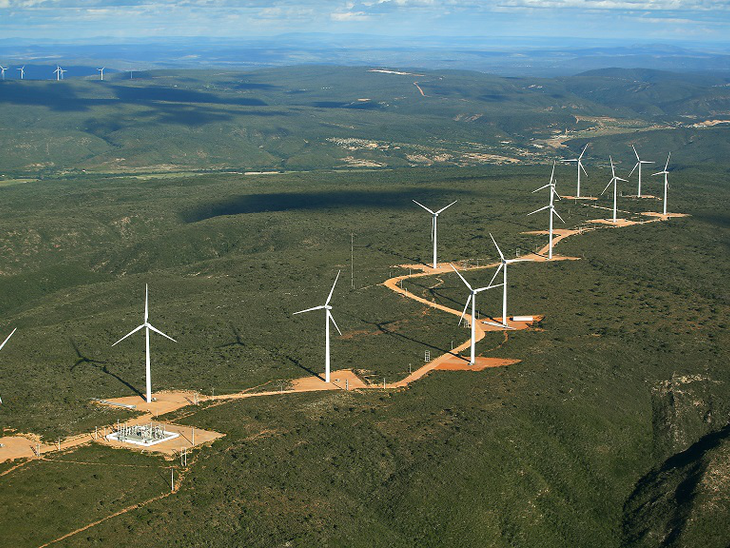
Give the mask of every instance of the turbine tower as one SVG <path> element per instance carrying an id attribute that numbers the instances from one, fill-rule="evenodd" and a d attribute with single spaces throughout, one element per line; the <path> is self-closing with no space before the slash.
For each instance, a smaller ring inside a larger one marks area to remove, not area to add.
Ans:
<path id="1" fill-rule="evenodd" d="M 637 197 L 641 198 L 642 176 L 642 164 L 651 164 L 655 162 L 641 160 L 633 144 L 632 147 L 633 150 L 637 159 L 637 162 L 634 167 L 629 174 L 629 178 L 638 167 L 638 184 Z"/>
<path id="2" fill-rule="evenodd" d="M 20 72 L 20 79 L 23 80 L 24 80 L 25 70 L 25 65 L 16 69 Z"/>
<path id="3" fill-rule="evenodd" d="M 105 67 L 95 69 L 100 73 L 100 81 L 104 81 L 104 73 Z"/>
<path id="4" fill-rule="evenodd" d="M 502 324 L 504 328 L 509 328 L 507 320 L 507 268 L 508 264 L 527 261 L 527 259 L 514 259 L 506 260 L 495 240 L 492 234 L 490 232 L 490 236 L 500 256 L 500 264 L 494 274 L 489 286 L 491 286 L 501 268 L 503 271 L 503 291 Z"/>
<path id="5" fill-rule="evenodd" d="M 554 198 L 557 197 L 559 201 L 561 198 L 554 187 L 556 186 L 554 177 L 555 167 L 555 161 L 553 165 L 549 183 L 533 191 L 533 193 L 537 192 L 546 188 L 549 188 L 550 197 L 549 198 L 549 204 L 528 214 L 528 216 L 544 210 L 549 209 L 550 213 L 549 220 L 549 237 L 548 260 L 552 260 L 553 240 L 553 215 L 556 215 L 564 224 L 565 222 L 557 212 L 554 207 Z"/>
<path id="6" fill-rule="evenodd" d="M 664 170 L 653 174 L 654 175 L 664 175 L 664 187 L 663 210 L 663 215 L 667 215 L 667 191 L 669 187 L 668 178 L 668 166 L 671 155 L 671 151 L 668 155 Z"/>
<path id="7" fill-rule="evenodd" d="M 616 176 L 614 164 L 610 156 L 610 160 L 612 172 L 612 178 L 604 189 L 601 193 L 602 196 L 606 191 L 612 184 L 614 185 L 613 192 L 613 223 L 615 224 L 617 221 L 617 182 L 619 181 L 628 182 L 624 179 L 620 178 Z"/>
<path id="8" fill-rule="evenodd" d="M 471 301 L 472 308 L 471 333 L 471 352 L 469 365 L 475 365 L 475 355 L 476 333 L 475 327 L 476 325 L 476 295 L 481 292 L 495 287 L 499 287 L 499 285 L 495 286 L 490 285 L 476 289 L 471 286 L 457 269 L 452 264 L 450 265 L 470 291 L 470 294 L 467 300 L 462 314 L 458 324 L 463 320 L 469 305 Z"/>
<path id="9" fill-rule="evenodd" d="M 576 199 L 581 197 L 580 193 L 581 177 L 581 169 L 587 177 L 587 173 L 582 163 L 582 158 L 585 152 L 589 145 L 587 143 L 583 149 L 579 157 L 562 161 L 566 163 L 575 162 L 577 166 L 577 182 Z"/>
<path id="10" fill-rule="evenodd" d="M 4 67 L 0 65 L 0 71 L 3 82 L 5 79 L 5 71 L 10 67 Z"/>
<path id="11" fill-rule="evenodd" d="M 16 328 L 15 328 L 0 345 L 0 350 L 2 349 L 15 332 L 18 329 Z M 0 404 L 3 404 L 2 399 L 0 396 Z"/>
<path id="12" fill-rule="evenodd" d="M 330 384 L 330 322 L 334 325 L 340 335 L 342 335 L 335 321 L 331 312 L 332 308 L 329 304 L 334 292 L 341 271 L 338 272 L 330 292 L 324 305 L 317 306 L 293 313 L 295 315 L 311 311 L 323 309 L 325 310 L 325 335 L 326 339 L 325 350 L 325 382 Z"/>
<path id="13" fill-rule="evenodd" d="M 131 335 L 144 328 L 145 330 L 145 348 L 146 380 L 146 399 L 147 403 L 151 403 L 152 399 L 151 394 L 151 379 L 150 356 L 150 330 L 176 343 L 177 341 L 154 327 L 148 322 L 148 287 L 146 283 L 145 288 L 145 301 L 144 322 L 112 345 L 112 347 L 116 345 Z"/>
<path id="14" fill-rule="evenodd" d="M 437 269 L 438 265 L 437 260 L 437 221 L 439 214 L 446 210 L 448 208 L 455 204 L 458 200 L 451 203 L 439 210 L 435 212 L 415 200 L 411 200 L 416 204 L 428 212 L 432 215 L 432 219 L 431 238 L 433 242 L 433 268 Z"/>

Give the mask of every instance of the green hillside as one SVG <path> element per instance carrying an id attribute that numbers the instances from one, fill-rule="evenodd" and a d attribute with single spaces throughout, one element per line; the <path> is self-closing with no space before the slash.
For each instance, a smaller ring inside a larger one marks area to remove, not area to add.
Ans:
<path id="1" fill-rule="evenodd" d="M 162 418 L 224 433 L 226 437 L 191 452 L 189 463 L 94 445 L 0 466 L 0 547 L 52 546 L 559 547 L 726 546 L 730 538 L 727 457 L 730 408 L 729 247 L 727 127 L 694 125 L 714 113 L 696 108 L 692 118 L 670 118 L 670 97 L 657 116 L 641 114 L 646 98 L 611 108 L 616 70 L 561 80 L 506 79 L 466 72 L 418 74 L 421 96 L 411 75 L 372 73 L 363 68 L 301 67 L 248 73 L 156 72 L 134 80 L 39 82 L 0 87 L 7 127 L 25 129 L 3 133 L 5 183 L 0 188 L 0 337 L 19 328 L 0 354 L 0 425 L 5 433 L 36 433 L 47 443 L 131 416 L 129 410 L 101 408 L 91 399 L 138 395 L 144 386 L 144 346 L 140 337 L 110 346 L 142 321 L 145 283 L 150 287 L 150 322 L 179 342 L 151 339 L 153 390 L 188 389 L 219 394 L 278 388 L 323 370 L 323 325 L 319 318 L 291 313 L 321 303 L 338 271 L 342 273 L 331 304 L 343 336 L 332 336 L 333 368 L 352 368 L 370 384 L 394 381 L 470 336 L 456 317 L 403 298 L 380 284 L 404 265 L 430 261 L 429 216 L 411 200 L 435 207 L 459 200 L 439 218 L 439 260 L 481 265 L 497 260 L 490 232 L 509 258 L 544 246 L 547 236 L 524 233 L 547 228 L 547 215 L 526 215 L 545 204 L 545 193 L 531 193 L 549 180 L 548 160 L 571 155 L 588 142 L 584 191 L 597 196 L 610 178 L 609 153 L 624 174 L 633 164 L 632 144 L 659 166 L 671 149 L 669 210 L 691 215 L 662 222 L 593 230 L 562 240 L 556 251 L 581 260 L 514 264 L 509 267 L 509 314 L 545 315 L 534 330 L 489 333 L 475 347 L 481 356 L 520 359 L 520 363 L 479 371 L 436 371 L 405 388 L 287 394 L 187 407 Z M 406 280 L 408 292 L 460 310 L 468 293 L 454 273 Z M 608 215 L 609 195 L 594 202 L 557 201 L 556 207 L 569 229 Z M 619 197 L 620 215 L 637 220 L 662 207 L 660 200 Z M 716 98 L 717 82 L 705 74 L 680 78 L 684 92 Z M 492 290 L 479 294 L 478 311 L 483 318 L 501 315 L 501 295 Z M 627 70 L 621 75 L 663 87 L 673 76 Z M 574 165 L 555 168 L 561 195 L 573 187 Z M 600 101 L 580 97 L 589 78 L 607 82 Z M 464 274 L 478 288 L 490 282 L 492 268 Z M 170 496 L 171 466 L 183 478 Z M 647 178 L 648 191 L 659 194 L 658 178 Z M 567 148 L 549 145 L 559 130 Z"/>
<path id="2" fill-rule="evenodd" d="M 216 170 L 306 170 L 328 168 L 372 168 L 440 165 L 461 166 L 514 162 L 546 162 L 565 153 L 559 148 L 562 141 L 644 131 L 647 139 L 657 139 L 650 130 L 682 127 L 725 116 L 728 111 L 728 88 L 723 78 L 628 70 L 596 71 L 563 79 L 505 78 L 463 71 L 385 73 L 364 67 L 352 68 L 305 66 L 249 72 L 215 71 L 168 71 L 139 73 L 134 80 L 112 77 L 106 81 L 5 81 L 0 84 L 0 102 L 4 107 L 1 170 L 7 177 L 47 176 L 86 171 L 119 173 Z"/>

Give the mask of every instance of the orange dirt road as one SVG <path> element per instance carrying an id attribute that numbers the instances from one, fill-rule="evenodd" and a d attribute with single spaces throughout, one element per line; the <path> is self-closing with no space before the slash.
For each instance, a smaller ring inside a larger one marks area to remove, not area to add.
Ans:
<path id="1" fill-rule="evenodd" d="M 331 372 L 333 383 L 327 384 L 319 377 L 306 377 L 292 381 L 292 387 L 288 389 L 255 392 L 250 389 L 239 393 L 214 396 L 197 396 L 197 402 L 214 401 L 224 402 L 229 400 L 315 391 L 382 388 L 381 384 L 367 384 L 351 370 L 340 370 Z M 495 367 L 513 364 L 518 360 L 487 358 L 477 358 L 476 366 L 471 366 L 458 354 L 470 348 L 471 338 L 450 352 L 438 357 L 399 381 L 385 385 L 385 388 L 398 388 L 406 386 L 436 369 L 441 370 L 467 369 L 476 371 L 489 367 Z M 135 410 L 144 414 L 129 421 L 125 424 L 142 424 L 154 420 L 158 416 L 195 403 L 195 393 L 190 391 L 168 391 L 154 394 L 156 401 L 149 404 L 137 396 L 110 399 L 107 401 L 135 406 Z M 411 269 L 411 273 L 391 278 L 383 282 L 384 286 L 399 294 L 428 306 L 459 317 L 462 312 L 431 301 L 400 288 L 398 284 L 403 280 L 453 272 L 448 262 L 434 268 L 422 264 L 400 265 L 400 268 Z M 0 462 L 22 458 L 33 458 L 38 445 L 38 436 L 28 434 L 0 437 Z M 117 443 L 98 440 L 111 425 L 99 429 L 96 437 L 94 432 L 81 434 L 64 439 L 57 444 L 40 444 L 41 454 L 71 448 L 94 441 L 111 445 Z M 528 323 L 508 321 L 509 329 L 484 320 L 478 320 L 476 324 L 476 341 L 482 340 L 486 332 L 519 330 L 531 327 Z M 192 442 L 192 431 L 190 427 L 164 423 L 166 429 L 178 429 L 184 436 L 159 445 L 160 452 L 170 454 L 181 447 L 180 441 Z M 653 218 L 643 222 L 625 221 L 615 225 L 608 220 L 608 225 L 618 227 L 659 221 L 688 216 L 680 213 L 663 214 L 654 212 L 645 212 L 641 214 Z M 583 226 L 576 229 L 554 229 L 553 247 L 566 237 L 597 229 Z M 212 442 L 224 435 L 196 429 L 195 445 Z M 520 257 L 528 261 L 541 262 L 547 260 L 548 244 L 536 252 Z M 492 263 L 462 270 L 494 268 L 500 263 Z M 553 254 L 553 261 L 579 259 Z M 599 219 L 588 222 L 607 224 L 606 220 Z M 531 234 L 546 234 L 546 231 L 532 231 Z M 580 200 L 591 200 L 596 198 L 582 196 Z M 466 315 L 465 319 L 472 320 L 471 315 Z M 534 316 L 536 322 L 543 316 Z M 501 318 L 496 318 L 496 322 L 501 323 Z M 153 450 L 139 446 L 143 450 Z"/>

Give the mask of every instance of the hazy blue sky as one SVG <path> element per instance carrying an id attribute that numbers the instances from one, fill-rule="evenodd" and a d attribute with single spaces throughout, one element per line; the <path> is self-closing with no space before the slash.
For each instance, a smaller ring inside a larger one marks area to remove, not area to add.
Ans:
<path id="1" fill-rule="evenodd" d="M 353 0 L 0 0 L 0 37 L 68 39 L 104 36 L 115 38 L 182 36 L 250 37 L 295 32 L 363 33 L 409 36 L 449 35 L 502 36 L 554 36 L 600 38 L 625 38 L 636 41 L 730 41 L 730 0 Z"/>

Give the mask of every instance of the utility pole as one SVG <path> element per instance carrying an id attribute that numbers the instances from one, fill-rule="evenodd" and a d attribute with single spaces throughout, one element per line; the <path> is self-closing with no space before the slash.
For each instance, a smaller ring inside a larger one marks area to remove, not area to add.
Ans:
<path id="1" fill-rule="evenodd" d="M 351 233 L 351 267 L 351 289 L 355 289 L 354 274 L 354 233 Z"/>

